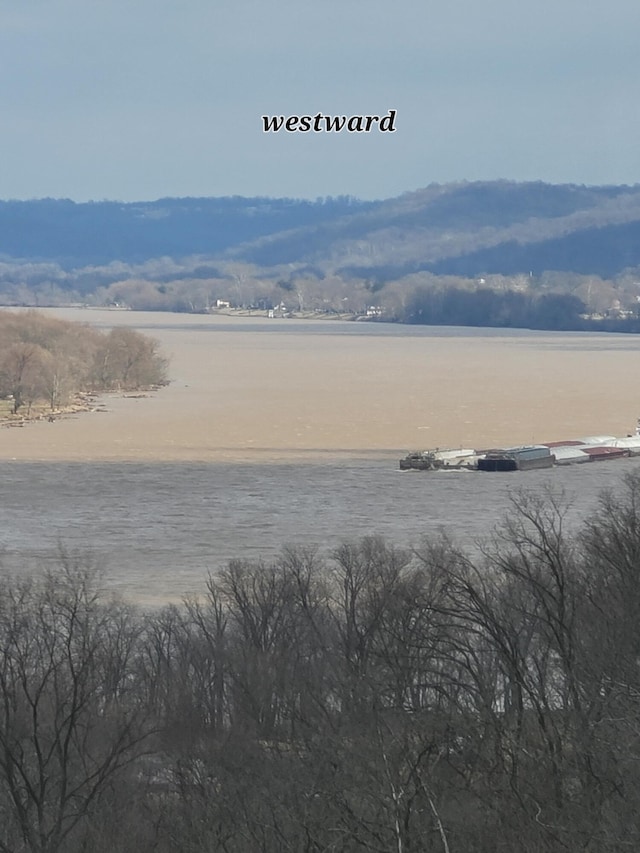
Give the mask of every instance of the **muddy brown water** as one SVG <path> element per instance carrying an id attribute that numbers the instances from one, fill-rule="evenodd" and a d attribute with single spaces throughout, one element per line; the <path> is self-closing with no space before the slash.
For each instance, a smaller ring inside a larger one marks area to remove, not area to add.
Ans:
<path id="1" fill-rule="evenodd" d="M 631 336 L 395 326 L 378 324 L 53 309 L 52 314 L 108 327 L 120 323 L 154 334 L 171 360 L 171 385 L 145 399 L 116 396 L 104 398 L 106 411 L 0 431 L 0 543 L 6 567 L 20 569 L 49 560 L 57 544 L 91 550 L 103 564 L 107 582 L 134 600 L 154 603 L 202 589 L 204 576 L 233 557 L 270 558 L 285 542 L 329 548 L 343 540 L 378 532 L 402 544 L 417 544 L 422 536 L 445 528 L 469 545 L 492 529 L 508 510 L 513 490 L 564 489 L 571 501 L 574 522 L 595 507 L 600 489 L 618 487 L 626 472 L 640 470 L 640 460 L 625 460 L 510 475 L 400 473 L 397 458 L 409 450 L 440 446 L 485 447 L 633 431 L 640 409 L 637 387 L 640 339 Z"/>

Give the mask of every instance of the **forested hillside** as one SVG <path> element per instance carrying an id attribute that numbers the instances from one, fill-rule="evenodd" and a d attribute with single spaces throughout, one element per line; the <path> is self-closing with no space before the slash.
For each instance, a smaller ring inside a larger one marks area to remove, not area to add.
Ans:
<path id="1" fill-rule="evenodd" d="M 216 255 L 240 243 L 299 226 L 313 226 L 352 211 L 367 209 L 372 204 L 345 197 L 312 202 L 290 199 L 246 198 L 234 197 L 163 199 L 151 202 L 124 203 L 111 201 L 77 203 L 67 200 L 0 201 L 0 256 L 39 261 L 54 261 L 65 269 L 88 265 L 106 264 L 112 261 L 135 263 L 158 257 L 179 258 L 192 255 Z"/>
<path id="2" fill-rule="evenodd" d="M 275 311 L 283 317 L 313 313 L 400 321 L 541 327 L 551 303 L 538 301 L 547 296 L 570 297 L 552 328 L 637 328 L 640 302 L 640 186 L 593 187 L 495 181 L 435 185 L 388 200 L 367 203 L 347 197 L 309 201 L 258 198 L 172 199 L 128 204 L 109 202 L 78 204 L 68 201 L 0 202 L 0 301 L 6 304 L 39 305 L 74 303 L 203 313 L 223 307 Z M 496 310 L 440 310 L 454 302 L 440 298 L 451 290 L 469 294 L 487 290 L 504 303 Z"/>
<path id="3" fill-rule="evenodd" d="M 569 185 L 523 184 L 499 181 L 495 182 L 435 186 L 380 203 L 375 208 L 295 232 L 270 236 L 237 251 L 238 256 L 259 264 L 327 261 L 353 273 L 365 271 L 384 278 L 421 270 L 447 274 L 473 276 L 485 273 L 508 274 L 533 271 L 560 270 L 611 275 L 640 262 L 637 242 L 630 239 L 640 226 L 640 187 L 585 187 Z M 520 265 L 514 257 L 514 245 L 528 248 Z M 597 248 L 590 248 L 595 232 L 600 239 Z M 617 256 L 622 244 L 625 248 L 624 255 Z M 473 255 L 485 252 L 476 261 Z M 581 257 L 588 250 L 588 258 Z"/>
<path id="4" fill-rule="evenodd" d="M 230 256 L 266 267 L 287 263 L 313 262 L 338 268 L 349 265 L 382 271 L 417 269 L 468 275 L 559 269 L 611 275 L 638 263 L 635 238 L 640 221 L 640 187 L 593 187 L 495 181 L 431 186 L 387 201 L 365 202 L 349 197 L 319 199 L 315 201 L 242 197 L 163 199 L 153 202 L 125 203 L 108 201 L 84 203 L 53 199 L 0 202 L 0 257 L 55 262 L 66 268 L 115 262 L 138 263 L 163 256 L 178 259 L 195 255 L 214 257 Z M 520 264 L 514 255 L 514 246 L 529 247 Z"/>

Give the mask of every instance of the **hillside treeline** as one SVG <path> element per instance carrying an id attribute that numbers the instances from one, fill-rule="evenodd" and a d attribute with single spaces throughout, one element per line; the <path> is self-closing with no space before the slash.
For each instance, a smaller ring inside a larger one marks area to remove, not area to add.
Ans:
<path id="1" fill-rule="evenodd" d="M 221 307 L 280 312 L 284 316 L 318 313 L 406 322 L 408 305 L 423 290 L 511 290 L 528 294 L 532 302 L 542 295 L 574 296 L 583 301 L 586 314 L 599 330 L 636 331 L 640 291 L 640 186 L 597 187 L 492 181 L 429 186 L 385 201 L 363 202 L 347 196 L 313 201 L 257 198 L 172 199 L 126 204 L 111 202 L 76 204 L 68 200 L 0 201 L 0 284 L 0 304 L 30 306 L 81 304 L 196 313 L 213 311 Z M 547 311 L 524 311 L 505 304 L 497 312 L 518 315 L 518 324 L 539 328 Z"/>
<path id="2" fill-rule="evenodd" d="M 373 204 L 369 210 L 354 210 L 350 215 L 264 237 L 231 250 L 234 258 L 266 267 L 304 262 L 342 272 L 350 270 L 352 277 L 372 276 L 388 280 L 423 271 L 441 275 L 460 275 L 468 277 L 490 274 L 510 275 L 532 271 L 536 276 L 547 270 L 614 277 L 626 268 L 639 265 L 638 234 L 640 226 L 640 187 L 624 186 L 593 187 L 499 180 L 433 185 Z"/>
<path id="3" fill-rule="evenodd" d="M 633 476 L 619 495 L 603 495 L 597 512 L 573 537 L 564 532 L 564 506 L 552 496 L 519 498 L 495 541 L 473 558 L 443 538 L 409 551 L 374 537 L 343 545 L 328 556 L 291 548 L 270 564 L 237 560 L 210 578 L 203 596 L 144 615 L 99 593 L 95 575 L 78 556 L 60 553 L 57 568 L 27 579 L 6 578 L 0 596 L 0 848 L 7 853 L 117 853 L 343 851 L 470 853 L 609 853 L 640 849 L 640 630 L 640 476 Z"/>
<path id="4" fill-rule="evenodd" d="M 584 323 L 581 316 L 585 311 L 584 303 L 576 296 L 560 294 L 547 294 L 536 296 L 514 291 L 497 292 L 483 287 L 473 291 L 467 291 L 456 288 L 450 288 L 443 290 L 418 289 L 408 302 L 405 318 L 406 322 L 433 325 L 445 325 L 567 330 L 581 328 Z"/>
<path id="5" fill-rule="evenodd" d="M 77 203 L 69 199 L 0 200 L 0 254 L 5 257 L 59 261 L 64 267 L 91 264 L 106 264 L 112 261 L 137 263 L 152 258 L 218 254 L 233 246 L 297 227 L 313 227 L 323 222 L 370 209 L 375 204 L 345 196 L 317 198 L 313 201 L 303 199 L 231 196 L 208 198 L 164 198 L 153 201 L 128 202 L 104 201 Z"/>
<path id="6" fill-rule="evenodd" d="M 53 410 L 68 403 L 77 393 L 113 390 L 131 390 L 165 383 L 167 362 L 159 353 L 157 341 L 131 329 L 115 328 L 105 333 L 84 324 L 49 318 L 35 311 L 19 312 L 0 311 L 0 399 L 10 401 L 12 413 L 16 414 L 24 407 L 30 409 L 34 403 L 45 403 Z"/>
<path id="7" fill-rule="evenodd" d="M 347 196 L 310 200 L 283 198 L 170 198 L 130 203 L 111 201 L 76 203 L 67 199 L 0 201 L 0 256 L 6 259 L 57 262 L 66 270 L 83 266 L 122 263 L 138 264 L 154 259 L 195 257 L 232 260 L 268 267 L 309 264 L 335 272 L 350 266 L 365 275 L 386 270 L 394 279 L 418 271 L 469 276 L 559 270 L 613 277 L 626 268 L 639 265 L 640 186 L 592 186 L 499 180 L 435 184 L 388 199 L 367 202 Z"/>

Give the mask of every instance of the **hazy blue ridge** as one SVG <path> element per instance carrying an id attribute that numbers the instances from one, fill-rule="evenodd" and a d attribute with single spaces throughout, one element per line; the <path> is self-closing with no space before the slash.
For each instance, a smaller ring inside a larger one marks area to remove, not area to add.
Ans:
<path id="1" fill-rule="evenodd" d="M 245 198 L 241 197 L 165 199 L 133 203 L 106 201 L 83 203 L 52 199 L 0 202 L 0 256 L 6 260 L 56 263 L 64 270 L 119 261 L 135 265 L 156 258 L 197 258 L 192 277 L 216 276 L 216 262 L 223 259 L 247 262 L 264 268 L 295 264 L 379 281 L 421 271 L 468 276 L 563 270 L 612 277 L 626 268 L 640 265 L 640 186 L 595 187 L 496 181 L 434 185 L 384 201 L 362 201 L 346 196 L 309 201 L 283 198 Z"/>

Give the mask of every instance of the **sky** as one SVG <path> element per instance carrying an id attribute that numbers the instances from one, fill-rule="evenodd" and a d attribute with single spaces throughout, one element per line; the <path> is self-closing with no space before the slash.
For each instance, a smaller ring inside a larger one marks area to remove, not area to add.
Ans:
<path id="1" fill-rule="evenodd" d="M 640 181 L 640 7 L 638 0 L 438 0 L 129 0 L 0 0 L 0 199 L 57 198 L 134 201 L 165 197 L 234 195 L 309 198 L 350 195 L 365 199 L 388 198 L 435 183 L 498 178 L 584 184 L 634 184 Z M 395 109 L 395 132 L 332 133 L 262 132 L 262 115 L 384 115 Z"/>

